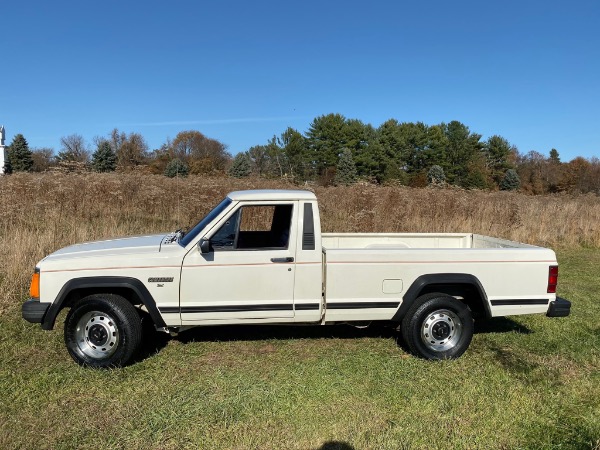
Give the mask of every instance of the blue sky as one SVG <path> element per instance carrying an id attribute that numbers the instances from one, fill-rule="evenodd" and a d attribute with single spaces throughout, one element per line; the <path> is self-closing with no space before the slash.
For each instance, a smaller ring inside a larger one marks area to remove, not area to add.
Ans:
<path id="1" fill-rule="evenodd" d="M 31 146 L 60 148 L 59 137 L 79 133 L 91 144 L 93 136 L 105 136 L 114 128 L 142 133 L 152 150 L 182 130 L 196 129 L 227 144 L 232 155 L 266 141 L 291 126 L 304 133 L 315 116 L 335 112 L 378 126 L 387 119 L 431 124 L 460 120 L 485 138 L 500 133 L 523 152 L 534 150 L 547 154 L 554 146 L 565 162 L 576 156 L 600 156 L 600 1 L 451 1 L 389 2 L 321 1 L 285 2 L 115 1 L 33 1 L 5 2 L 0 9 L 0 121 L 7 129 L 7 144 L 17 132 L 25 135 Z"/>

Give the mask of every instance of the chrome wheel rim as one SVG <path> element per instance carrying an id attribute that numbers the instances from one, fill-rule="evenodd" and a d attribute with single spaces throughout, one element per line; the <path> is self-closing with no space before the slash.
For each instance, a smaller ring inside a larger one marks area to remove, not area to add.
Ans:
<path id="1" fill-rule="evenodd" d="M 456 346 L 462 335 L 462 323 L 456 314 L 449 310 L 444 309 L 442 310 L 437 310 L 429 314 L 423 322 L 421 328 L 421 338 L 424 344 L 431 350 L 439 352 L 449 350 Z"/>
<path id="2" fill-rule="evenodd" d="M 111 356 L 117 349 L 119 342 L 119 331 L 113 318 L 105 313 L 98 311 L 92 311 L 83 315 L 78 321 L 75 336 L 78 347 L 84 355 L 96 359 L 102 359 Z"/>

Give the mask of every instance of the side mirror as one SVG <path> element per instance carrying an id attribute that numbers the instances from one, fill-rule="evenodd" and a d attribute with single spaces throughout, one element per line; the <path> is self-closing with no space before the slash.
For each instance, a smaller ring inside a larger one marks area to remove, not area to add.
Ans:
<path id="1" fill-rule="evenodd" d="M 205 254 L 210 253 L 210 240 L 208 239 L 202 238 L 199 243 L 198 246 L 202 254 Z"/>

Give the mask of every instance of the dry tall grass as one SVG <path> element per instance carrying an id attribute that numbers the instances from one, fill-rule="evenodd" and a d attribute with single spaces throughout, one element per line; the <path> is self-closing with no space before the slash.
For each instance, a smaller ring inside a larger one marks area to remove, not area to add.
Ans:
<path id="1" fill-rule="evenodd" d="M 20 303 L 26 294 L 30 274 L 37 260 L 57 249 L 76 242 L 119 236 L 172 230 L 193 224 L 230 191 L 255 188 L 295 188 L 281 180 L 206 178 L 169 179 L 162 176 L 135 174 L 18 174 L 0 178 L 0 314 Z M 473 232 L 552 247 L 578 246 L 600 247 L 600 198 L 596 196 L 530 196 L 501 192 L 491 193 L 469 191 L 357 185 L 350 187 L 312 187 L 320 201 L 324 232 Z"/>

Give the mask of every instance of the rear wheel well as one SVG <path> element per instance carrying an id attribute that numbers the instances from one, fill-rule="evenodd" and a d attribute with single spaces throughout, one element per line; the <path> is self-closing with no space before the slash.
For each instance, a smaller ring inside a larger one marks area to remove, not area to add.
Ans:
<path id="1" fill-rule="evenodd" d="M 488 314 L 487 308 L 485 306 L 486 299 L 482 297 L 481 293 L 477 287 L 468 283 L 454 283 L 450 284 L 429 284 L 422 288 L 417 297 L 427 294 L 434 293 L 441 293 L 458 298 L 469 307 L 475 319 L 483 319 L 487 318 Z"/>

